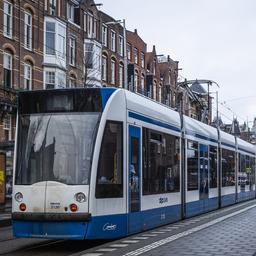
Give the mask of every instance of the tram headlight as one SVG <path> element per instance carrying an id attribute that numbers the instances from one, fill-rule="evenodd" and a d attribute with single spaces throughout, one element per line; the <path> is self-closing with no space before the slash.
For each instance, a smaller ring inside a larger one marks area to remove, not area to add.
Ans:
<path id="1" fill-rule="evenodd" d="M 84 193 L 80 192 L 78 193 L 76 193 L 75 196 L 75 200 L 80 203 L 86 202 L 87 199 Z"/>
<path id="2" fill-rule="evenodd" d="M 15 194 L 15 200 L 18 202 L 22 202 L 23 200 L 23 194 L 20 192 L 19 192 Z"/>

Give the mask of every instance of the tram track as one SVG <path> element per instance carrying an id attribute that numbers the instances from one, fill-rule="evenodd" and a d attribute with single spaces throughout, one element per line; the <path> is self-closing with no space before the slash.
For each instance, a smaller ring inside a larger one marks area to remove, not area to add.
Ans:
<path id="1" fill-rule="evenodd" d="M 90 249 L 97 246 L 102 245 L 108 241 L 91 240 L 93 241 L 77 241 L 55 240 L 50 240 L 46 241 L 39 239 L 33 239 L 13 238 L 8 239 L 0 240 L 0 256 L 32 256 L 36 254 L 38 256 L 58 255 L 65 256 L 85 250 Z"/>

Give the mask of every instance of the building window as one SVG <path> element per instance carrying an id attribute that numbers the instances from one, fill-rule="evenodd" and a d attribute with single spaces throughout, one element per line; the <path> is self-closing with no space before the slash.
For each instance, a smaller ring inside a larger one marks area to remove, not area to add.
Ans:
<path id="1" fill-rule="evenodd" d="M 76 79 L 74 75 L 71 75 L 69 81 L 69 88 L 76 88 Z"/>
<path id="2" fill-rule="evenodd" d="M 92 69 L 93 67 L 93 43 L 86 43 L 85 46 L 85 63 L 84 63 L 86 68 L 88 69 Z"/>
<path id="3" fill-rule="evenodd" d="M 141 80 L 141 92 L 142 94 L 146 93 L 144 92 L 145 88 L 144 89 L 145 85 L 145 78 L 143 74 L 142 73 Z"/>
<path id="4" fill-rule="evenodd" d="M 75 39 L 71 37 L 70 39 L 69 37 L 69 64 L 73 66 L 75 66 L 76 49 L 76 41 Z"/>
<path id="5" fill-rule="evenodd" d="M 162 100 L 162 86 L 159 86 L 158 99 L 158 100 L 161 104 Z"/>
<path id="6" fill-rule="evenodd" d="M 129 44 L 127 44 L 127 59 L 130 60 L 131 60 L 131 45 Z"/>
<path id="7" fill-rule="evenodd" d="M 5 137 L 6 135 L 5 139 L 10 141 L 11 139 L 12 141 L 12 116 L 8 114 L 8 115 L 5 116 L 3 120 L 3 128 L 5 131 Z"/>
<path id="8" fill-rule="evenodd" d="M 49 1 L 50 15 L 56 15 L 56 0 L 51 0 Z"/>
<path id="9" fill-rule="evenodd" d="M 46 45 L 46 54 L 53 55 L 55 55 L 55 23 L 53 22 L 46 22 L 46 41 L 45 39 Z"/>
<path id="10" fill-rule="evenodd" d="M 46 29 L 45 34 L 46 32 L 45 40 L 46 54 L 51 55 L 56 55 L 64 60 L 66 56 L 66 30 L 65 26 L 58 22 L 56 22 L 46 21 Z"/>
<path id="11" fill-rule="evenodd" d="M 54 89 L 55 87 L 55 79 L 56 79 L 55 75 L 55 71 L 46 71 L 45 74 L 45 88 L 48 89 Z"/>
<path id="12" fill-rule="evenodd" d="M 134 92 L 137 92 L 138 90 L 138 78 L 139 80 L 138 75 L 138 71 L 136 70 L 134 74 Z"/>
<path id="13" fill-rule="evenodd" d="M 124 75 L 124 66 L 121 62 L 119 65 L 119 87 L 123 88 L 121 87 L 123 87 Z"/>
<path id="14" fill-rule="evenodd" d="M 118 47 L 119 51 L 119 53 L 122 57 L 123 55 L 123 37 L 121 36 L 119 36 L 119 49 Z"/>
<path id="15" fill-rule="evenodd" d="M 12 86 L 12 55 L 10 53 L 6 53 L 5 51 L 4 56 L 4 86 L 8 88 L 11 88 Z"/>
<path id="16" fill-rule="evenodd" d="M 87 31 L 87 14 L 85 11 L 84 16 L 84 31 Z"/>
<path id="17" fill-rule="evenodd" d="M 24 34 L 25 38 L 24 39 L 25 48 L 29 49 L 30 51 L 32 48 L 32 14 L 28 12 L 25 12 L 25 25 L 24 30 L 25 28 Z"/>
<path id="18" fill-rule="evenodd" d="M 141 53 L 141 67 L 144 68 L 145 66 L 145 54 L 143 53 Z"/>
<path id="19" fill-rule="evenodd" d="M 32 90 L 32 67 L 29 63 L 25 63 L 24 66 L 24 89 L 27 90 Z"/>
<path id="20" fill-rule="evenodd" d="M 57 55 L 63 59 L 65 58 L 66 52 L 66 42 L 65 33 L 66 35 L 65 27 L 61 26 L 62 25 L 58 24 L 58 31 L 57 46 L 58 52 L 57 50 Z"/>
<path id="21" fill-rule="evenodd" d="M 49 68 L 45 68 L 44 73 L 44 81 L 45 89 L 63 88 L 66 88 L 66 73 L 63 71 L 59 69 Z"/>
<path id="22" fill-rule="evenodd" d="M 116 69 L 115 71 L 116 67 L 116 63 L 115 60 L 111 59 L 111 83 L 114 84 L 115 84 L 115 79 Z"/>
<path id="23" fill-rule="evenodd" d="M 112 29 L 111 32 L 111 49 L 114 53 L 116 49 L 116 34 Z"/>
<path id="24" fill-rule="evenodd" d="M 98 19 L 94 18 L 93 23 L 93 38 L 96 38 L 97 36 L 97 20 Z"/>
<path id="25" fill-rule="evenodd" d="M 88 34 L 88 38 L 92 38 L 93 34 L 93 15 L 90 13 L 88 13 L 88 31 L 87 29 Z"/>
<path id="26" fill-rule="evenodd" d="M 153 63 L 153 74 L 155 77 L 156 73 L 156 60 L 154 60 Z"/>
<path id="27" fill-rule="evenodd" d="M 103 81 L 107 81 L 107 57 L 103 55 L 102 58 L 102 79 Z"/>
<path id="28" fill-rule="evenodd" d="M 96 190 L 96 198 L 114 198 L 123 197 L 123 125 L 121 122 L 107 121 L 103 137 L 100 153 L 98 168 Z"/>
<path id="29" fill-rule="evenodd" d="M 95 62 L 95 69 L 97 69 L 97 71 L 101 72 L 101 48 L 100 46 L 95 44 L 94 46 Z"/>
<path id="30" fill-rule="evenodd" d="M 12 15 L 13 15 L 12 13 L 13 9 L 12 4 L 6 1 L 4 1 L 4 35 L 8 37 L 12 37 Z"/>
<path id="31" fill-rule="evenodd" d="M 107 30 L 108 32 L 107 27 L 106 25 L 102 25 L 102 42 L 103 46 L 107 47 Z"/>
<path id="32" fill-rule="evenodd" d="M 157 85 L 156 81 L 154 81 L 153 86 L 153 99 L 156 100 L 157 98 Z"/>
<path id="33" fill-rule="evenodd" d="M 138 49 L 136 48 L 134 48 L 134 60 L 135 64 L 138 64 Z"/>
<path id="34" fill-rule="evenodd" d="M 7 114 L 3 120 L 3 129 L 6 130 L 11 130 L 11 115 L 8 114 L 8 116 Z"/>
<path id="35" fill-rule="evenodd" d="M 68 20 L 73 23 L 79 26 L 80 26 L 80 8 L 77 8 L 80 6 L 77 6 L 71 3 L 68 3 L 67 6 L 67 10 Z"/>

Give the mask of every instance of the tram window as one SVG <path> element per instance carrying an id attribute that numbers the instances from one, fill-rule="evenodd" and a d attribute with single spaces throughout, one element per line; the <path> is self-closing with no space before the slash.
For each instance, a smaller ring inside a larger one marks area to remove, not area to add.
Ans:
<path id="1" fill-rule="evenodd" d="M 255 158 L 254 157 L 250 157 L 250 161 L 251 173 L 251 184 L 254 185 L 255 183 Z"/>
<path id="2" fill-rule="evenodd" d="M 96 198 L 115 198 L 123 196 L 123 126 L 121 122 L 108 121 L 106 125 L 102 142 L 99 160 L 98 167 L 97 179 L 96 190 Z"/>
<path id="3" fill-rule="evenodd" d="M 143 128 L 143 191 L 143 195 L 177 192 L 180 191 L 180 180 L 179 157 L 179 139 L 174 136 L 162 133 L 157 132 L 149 129 Z"/>
<path id="4" fill-rule="evenodd" d="M 235 186 L 235 152 L 230 150 L 224 149 L 222 149 L 222 185 L 223 187 L 230 186 Z"/>
<path id="5" fill-rule="evenodd" d="M 217 147 L 211 146 L 210 147 L 209 158 L 210 164 L 210 188 L 216 188 L 217 186 Z"/>
<path id="6" fill-rule="evenodd" d="M 245 184 L 249 186 L 249 190 L 252 191 L 253 187 L 254 183 L 255 185 L 255 180 L 254 165 L 253 167 L 254 163 L 254 158 L 247 155 L 246 156 L 246 162 L 245 166 L 246 180 Z"/>
<path id="7" fill-rule="evenodd" d="M 187 154 L 187 187 L 188 191 L 195 190 L 199 189 L 198 188 L 198 178 L 199 162 L 198 143 L 193 141 L 188 141 Z"/>
<path id="8" fill-rule="evenodd" d="M 238 177 L 238 185 L 241 186 L 241 190 L 244 190 L 245 188 L 247 178 L 246 169 L 246 156 L 243 154 L 239 153 L 239 160 Z"/>

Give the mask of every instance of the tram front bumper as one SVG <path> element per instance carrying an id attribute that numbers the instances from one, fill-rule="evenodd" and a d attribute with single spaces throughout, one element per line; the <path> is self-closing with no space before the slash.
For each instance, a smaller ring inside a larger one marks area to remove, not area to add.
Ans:
<path id="1" fill-rule="evenodd" d="M 91 214 L 87 213 L 78 213 L 74 214 L 68 213 L 64 214 L 60 213 L 53 214 L 55 213 L 12 213 L 13 225 L 13 232 L 16 237 L 33 238 L 57 239 L 76 240 L 81 240 L 85 239 L 89 221 L 91 220 Z"/>

